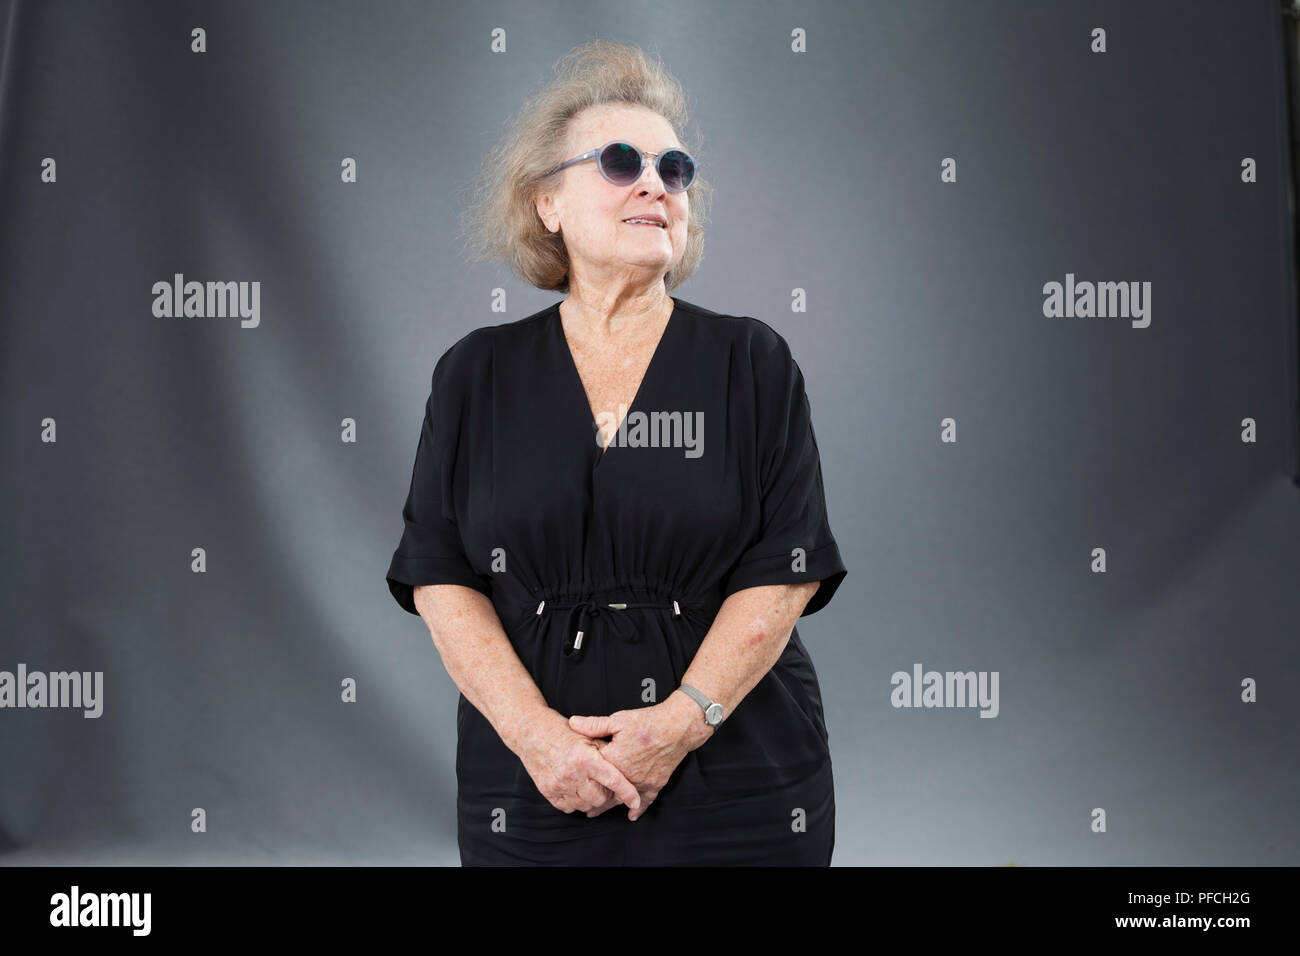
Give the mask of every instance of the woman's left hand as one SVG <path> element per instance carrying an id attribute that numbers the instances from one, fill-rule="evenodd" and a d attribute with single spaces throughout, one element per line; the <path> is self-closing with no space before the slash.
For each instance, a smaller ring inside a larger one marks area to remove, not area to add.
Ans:
<path id="1" fill-rule="evenodd" d="M 629 820 L 635 820 L 645 813 L 687 753 L 699 746 L 712 735 L 713 729 L 704 720 L 699 706 L 684 694 L 673 694 L 661 703 L 648 707 L 617 711 L 607 716 L 573 715 L 568 722 L 575 731 L 597 740 L 601 756 L 613 763 L 637 789 L 642 798 L 639 810 L 629 810 Z M 606 803 L 587 812 L 587 817 L 594 817 L 622 802 L 612 796 Z M 608 742 L 598 739 L 613 736 Z"/>

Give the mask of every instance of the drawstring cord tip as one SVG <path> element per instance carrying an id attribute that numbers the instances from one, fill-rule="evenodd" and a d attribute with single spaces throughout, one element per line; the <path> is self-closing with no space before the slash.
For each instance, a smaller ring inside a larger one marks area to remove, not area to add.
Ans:
<path id="1" fill-rule="evenodd" d="M 584 632 L 580 630 L 576 634 L 575 640 L 573 647 L 575 651 L 581 648 Z"/>

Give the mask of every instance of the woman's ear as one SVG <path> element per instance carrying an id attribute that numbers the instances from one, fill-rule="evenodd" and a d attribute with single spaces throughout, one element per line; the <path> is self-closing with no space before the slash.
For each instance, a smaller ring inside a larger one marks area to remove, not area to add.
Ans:
<path id="1" fill-rule="evenodd" d="M 559 232 L 558 216 L 553 196 L 541 190 L 536 190 L 533 195 L 534 202 L 539 218 L 547 230 L 551 232 Z"/>

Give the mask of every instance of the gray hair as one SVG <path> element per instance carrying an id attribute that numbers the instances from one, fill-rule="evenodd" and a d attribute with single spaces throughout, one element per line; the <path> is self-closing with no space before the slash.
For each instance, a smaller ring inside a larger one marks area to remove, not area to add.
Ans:
<path id="1" fill-rule="evenodd" d="M 490 150 L 472 186 L 472 198 L 462 218 L 462 230 L 474 260 L 503 259 L 518 278 L 540 289 L 568 292 L 570 263 L 563 237 L 547 230 L 537 214 L 534 190 L 556 186 L 562 173 L 549 172 L 568 157 L 561 155 L 570 121 L 585 108 L 602 104 L 623 104 L 645 107 L 659 114 L 680 134 L 689 119 L 684 90 L 662 64 L 637 48 L 598 38 L 574 48 L 557 61 L 554 78 L 526 101 L 500 141 Z M 686 245 L 681 261 L 664 276 L 669 291 L 691 276 L 702 260 L 704 233 L 713 190 L 701 173 L 687 190 L 689 210 Z"/>

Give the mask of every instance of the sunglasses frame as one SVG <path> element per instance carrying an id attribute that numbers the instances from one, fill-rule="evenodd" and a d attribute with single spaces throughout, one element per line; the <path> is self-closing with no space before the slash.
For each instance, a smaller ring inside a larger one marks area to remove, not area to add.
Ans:
<path id="1" fill-rule="evenodd" d="M 606 181 L 617 186 L 628 186 L 638 182 L 643 175 L 650 156 L 654 158 L 655 171 L 669 192 L 678 193 L 688 191 L 698 178 L 701 164 L 690 152 L 680 147 L 674 147 L 658 152 L 643 151 L 634 145 L 623 140 L 613 140 L 583 154 L 559 164 L 546 175 L 553 175 L 568 167 L 595 158 L 598 171 Z M 627 183 L 621 183 L 611 179 L 600 160 L 605 150 L 614 145 L 621 145 L 629 148 L 640 158 L 640 168 L 635 177 Z M 694 170 L 690 184 L 682 189 L 674 189 L 667 184 L 660 170 L 660 164 L 663 155 L 672 152 L 681 152 L 692 162 Z"/>

